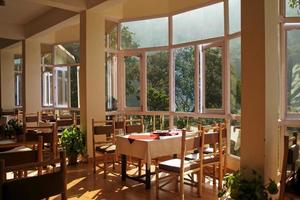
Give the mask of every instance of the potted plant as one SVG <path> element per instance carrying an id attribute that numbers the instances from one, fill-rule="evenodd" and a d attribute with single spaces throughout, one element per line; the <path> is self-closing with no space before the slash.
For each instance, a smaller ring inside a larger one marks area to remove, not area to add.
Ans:
<path id="1" fill-rule="evenodd" d="M 21 124 L 20 125 L 16 119 L 12 119 L 10 120 L 9 120 L 5 126 L 5 133 L 6 137 L 11 138 L 12 136 L 16 136 L 17 137 L 23 135 L 23 128 Z"/>
<path id="2" fill-rule="evenodd" d="M 277 185 L 274 180 L 270 179 L 268 183 L 266 184 L 265 185 L 262 176 L 257 173 L 257 172 L 253 170 L 249 178 L 249 176 L 245 177 L 240 171 L 237 171 L 224 177 L 224 181 L 222 190 L 219 191 L 218 196 L 219 197 L 223 199 L 242 200 L 264 200 L 273 199 L 270 196 L 278 193 L 278 190 Z"/>
<path id="3" fill-rule="evenodd" d="M 66 152 L 66 154 L 68 158 L 68 163 L 69 165 L 73 165 L 77 164 L 77 159 L 79 154 L 85 154 L 86 149 L 85 146 L 85 139 L 84 135 L 80 129 L 74 125 L 73 126 L 66 128 L 63 132 L 60 139 L 61 144 L 63 148 Z"/>

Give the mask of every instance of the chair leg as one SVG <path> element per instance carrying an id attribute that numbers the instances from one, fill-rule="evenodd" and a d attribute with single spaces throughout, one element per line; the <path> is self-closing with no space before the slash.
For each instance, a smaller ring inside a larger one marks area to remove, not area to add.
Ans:
<path id="1" fill-rule="evenodd" d="M 180 176 L 180 199 L 183 200 L 184 200 L 184 176 L 182 173 Z"/>
<path id="2" fill-rule="evenodd" d="M 199 187 L 198 185 L 199 189 L 200 197 L 202 194 L 202 189 L 203 191 L 202 186 L 203 172 L 203 167 L 200 167 L 200 171 L 198 181 Z"/>
<path id="3" fill-rule="evenodd" d="M 200 169 L 197 173 L 197 177 L 198 181 L 197 186 L 197 193 L 198 197 L 201 197 L 201 195 L 200 191 L 202 186 L 201 177 L 201 172 Z"/>
<path id="4" fill-rule="evenodd" d="M 103 157 L 104 161 L 104 179 L 106 179 L 107 167 L 107 156 L 108 155 L 104 154 L 104 159 Z"/>
<path id="5" fill-rule="evenodd" d="M 216 185 L 216 166 L 214 163 L 213 168 L 213 184 Z"/>
<path id="6" fill-rule="evenodd" d="M 93 161 L 93 169 L 95 175 L 96 172 L 96 158 L 94 156 Z"/>
<path id="7" fill-rule="evenodd" d="M 113 170 L 115 170 L 115 164 L 116 160 L 115 159 L 115 155 L 112 160 L 113 164 L 112 162 L 113 166 Z"/>
<path id="8" fill-rule="evenodd" d="M 159 196 L 159 174 L 158 167 L 155 168 L 156 180 L 155 179 L 156 183 L 155 181 L 156 184 L 156 197 L 158 200 Z"/>
<path id="9" fill-rule="evenodd" d="M 222 163 L 223 164 L 221 161 L 219 164 L 219 178 L 218 185 L 218 189 L 221 189 L 222 187 L 223 173 Z"/>
<path id="10" fill-rule="evenodd" d="M 138 160 L 138 175 L 141 176 L 142 165 L 142 161 L 140 160 Z"/>

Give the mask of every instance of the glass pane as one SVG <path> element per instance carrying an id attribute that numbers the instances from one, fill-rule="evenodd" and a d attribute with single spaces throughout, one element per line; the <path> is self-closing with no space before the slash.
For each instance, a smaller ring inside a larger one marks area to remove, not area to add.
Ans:
<path id="1" fill-rule="evenodd" d="M 229 32 L 230 34 L 241 31 L 241 0 L 229 0 Z"/>
<path id="2" fill-rule="evenodd" d="M 80 107 L 79 106 L 79 66 L 73 66 L 71 67 L 70 68 L 70 75 L 71 93 L 71 107 L 76 108 Z"/>
<path id="3" fill-rule="evenodd" d="M 223 2 L 219 3 L 197 9 L 190 11 L 186 12 L 173 16 L 173 44 L 183 43 L 217 37 L 224 35 L 224 13 Z"/>
<path id="4" fill-rule="evenodd" d="M 106 74 L 105 78 L 106 80 L 106 104 L 106 110 L 108 111 L 117 110 L 118 103 L 117 102 L 117 85 L 118 87 L 117 80 L 117 55 L 115 54 L 107 53 L 106 56 L 106 62 L 105 66 Z"/>
<path id="5" fill-rule="evenodd" d="M 20 55 L 14 55 L 14 70 L 17 72 L 22 72 L 22 56 Z"/>
<path id="6" fill-rule="evenodd" d="M 117 49 L 117 44 L 118 34 L 117 36 L 118 30 L 118 23 L 110 21 L 105 21 L 105 47 L 108 48 L 113 49 Z"/>
<path id="7" fill-rule="evenodd" d="M 240 38 L 236 38 L 229 41 L 229 47 L 230 53 L 229 51 L 230 65 L 230 73 L 231 71 L 230 77 L 231 95 L 230 99 L 231 103 L 231 113 L 234 114 L 241 114 L 241 40 Z"/>
<path id="8" fill-rule="evenodd" d="M 230 154 L 237 156 L 240 156 L 241 137 L 241 129 L 240 122 L 236 120 L 232 120 L 231 122 L 230 129 Z"/>
<path id="9" fill-rule="evenodd" d="M 300 15 L 300 2 L 295 0 L 285 0 L 285 7 L 286 17 L 299 17 Z"/>
<path id="10" fill-rule="evenodd" d="M 53 64 L 53 60 L 52 62 L 53 56 L 53 45 L 45 44 L 41 44 L 41 64 L 49 65 Z"/>
<path id="11" fill-rule="evenodd" d="M 175 99 L 176 111 L 183 112 L 193 112 L 194 110 L 194 75 L 195 71 L 194 66 L 194 47 L 186 47 L 184 48 L 179 48 L 174 50 L 175 64 Z"/>
<path id="12" fill-rule="evenodd" d="M 66 67 L 58 67 L 54 70 L 56 70 L 56 80 L 57 78 L 56 87 L 56 99 L 57 99 L 56 103 L 58 107 L 67 107 L 68 105 L 68 94 L 69 96 L 68 87 L 68 68 Z"/>
<path id="13" fill-rule="evenodd" d="M 55 45 L 54 49 L 55 51 L 55 64 L 73 64 L 80 63 L 80 44 L 78 43 L 65 43 L 67 44 Z"/>
<path id="14" fill-rule="evenodd" d="M 137 21 L 127 22 L 121 23 L 121 45 L 122 49 L 143 48 L 148 47 L 167 46 L 168 44 L 168 19 L 169 18 L 165 17 L 164 18 L 160 18 L 143 20 Z"/>
<path id="15" fill-rule="evenodd" d="M 51 68 L 45 68 L 43 73 L 42 76 L 43 99 L 43 106 L 52 106 L 53 104 L 53 72 Z"/>
<path id="16" fill-rule="evenodd" d="M 169 65 L 169 55 L 167 51 L 162 51 L 158 52 L 151 52 L 147 53 L 147 104 L 148 108 L 146 108 L 150 111 L 165 111 L 169 110 L 169 71 L 168 73 Z"/>
<path id="17" fill-rule="evenodd" d="M 126 106 L 129 107 L 140 107 L 140 57 L 136 56 L 128 56 L 124 57 L 126 81 Z"/>
<path id="18" fill-rule="evenodd" d="M 222 108 L 222 48 L 220 47 L 213 47 L 205 49 L 205 107 L 209 109 L 215 109 Z"/>
<path id="19" fill-rule="evenodd" d="M 287 79 L 288 85 L 287 83 L 288 89 L 287 93 L 288 99 L 288 112 L 293 113 L 299 113 L 300 111 L 300 55 L 299 57 L 300 51 L 300 30 L 289 30 L 291 31 L 287 31 L 287 59 L 288 81 Z"/>
<path id="20" fill-rule="evenodd" d="M 18 106 L 22 106 L 22 74 L 16 74 L 15 77 L 15 105 Z"/>

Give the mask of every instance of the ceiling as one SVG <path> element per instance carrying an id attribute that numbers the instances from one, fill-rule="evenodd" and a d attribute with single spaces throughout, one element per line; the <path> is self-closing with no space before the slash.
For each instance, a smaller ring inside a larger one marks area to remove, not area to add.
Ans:
<path id="1" fill-rule="evenodd" d="M 20 0 L 6 0 L 6 5 L 4 6 L 0 6 L 0 23 L 16 24 L 20 25 L 24 25 L 28 23 L 37 17 L 38 17 L 50 10 L 51 10 L 51 7 L 39 4 L 29 2 Z"/>
<path id="2" fill-rule="evenodd" d="M 5 6 L 0 6 L 0 49 L 1 49 L 23 39 L 31 37 L 67 20 L 75 16 L 80 12 L 87 9 L 95 6 L 105 1 L 106 0 L 5 0 Z"/>

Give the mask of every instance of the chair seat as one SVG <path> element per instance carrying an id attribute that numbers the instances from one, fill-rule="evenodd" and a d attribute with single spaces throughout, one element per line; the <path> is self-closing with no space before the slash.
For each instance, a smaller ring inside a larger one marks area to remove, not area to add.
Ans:
<path id="1" fill-rule="evenodd" d="M 210 155 L 206 155 L 205 154 L 203 163 L 206 164 L 210 163 L 217 162 L 219 161 L 219 157 L 218 155 L 216 156 Z M 185 160 L 189 161 L 198 160 L 200 159 L 200 154 L 198 153 L 193 153 L 185 156 Z"/>
<path id="2" fill-rule="evenodd" d="M 96 147 L 96 151 L 102 153 L 114 153 L 116 150 L 116 145 L 111 143 L 107 143 Z"/>
<path id="3" fill-rule="evenodd" d="M 159 164 L 159 169 L 167 171 L 179 173 L 180 171 L 180 165 L 181 159 L 169 159 L 171 160 L 164 161 L 160 163 Z M 184 171 L 186 171 L 198 168 L 199 167 L 199 163 L 192 160 L 185 160 L 184 163 Z"/>

